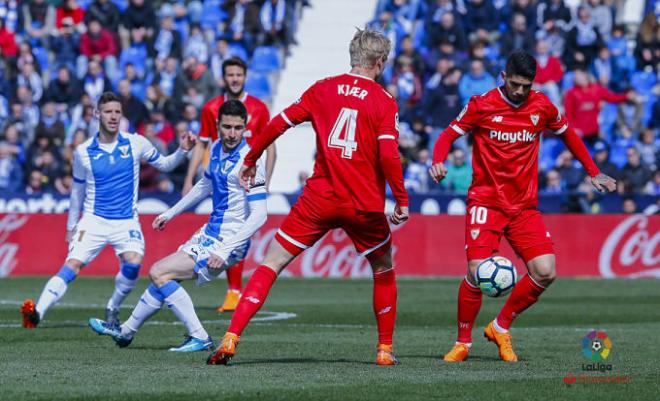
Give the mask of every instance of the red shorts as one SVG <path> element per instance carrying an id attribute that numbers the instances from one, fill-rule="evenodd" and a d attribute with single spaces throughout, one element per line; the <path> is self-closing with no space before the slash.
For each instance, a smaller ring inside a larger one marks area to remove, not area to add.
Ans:
<path id="1" fill-rule="evenodd" d="M 535 257 L 546 254 L 554 254 L 553 242 L 546 228 L 539 211 L 534 209 L 526 209 L 514 215 L 507 215 L 495 209 L 491 209 L 471 203 L 466 214 L 465 235 L 467 260 L 485 259 L 497 253 L 502 235 L 506 238 L 514 250 L 526 263 Z"/>
<path id="2" fill-rule="evenodd" d="M 352 241 L 357 251 L 363 256 L 370 260 L 374 260 L 388 252 L 391 246 L 391 235 L 390 228 L 384 213 L 357 211 L 352 204 L 340 203 L 333 199 L 324 198 L 317 195 L 303 192 L 293 207 L 275 236 L 276 240 L 291 254 L 297 255 L 306 249 L 312 246 L 329 231 L 336 228 L 342 228 Z"/>

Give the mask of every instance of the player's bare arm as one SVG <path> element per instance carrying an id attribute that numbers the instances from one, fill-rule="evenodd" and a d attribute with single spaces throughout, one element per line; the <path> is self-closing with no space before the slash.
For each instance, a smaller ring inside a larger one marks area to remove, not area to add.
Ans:
<path id="1" fill-rule="evenodd" d="M 617 183 L 615 179 L 603 173 L 599 173 L 599 174 L 591 178 L 591 183 L 598 191 L 602 193 L 616 191 Z"/>

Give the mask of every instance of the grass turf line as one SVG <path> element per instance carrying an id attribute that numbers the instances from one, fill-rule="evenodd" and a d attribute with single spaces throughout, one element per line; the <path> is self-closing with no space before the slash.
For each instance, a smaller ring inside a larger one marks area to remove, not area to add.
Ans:
<path id="1" fill-rule="evenodd" d="M 73 283 L 62 302 L 70 306 L 53 307 L 43 325 L 35 330 L 0 327 L 0 400 L 170 400 L 237 399 L 298 400 L 321 399 L 361 400 L 372 399 L 442 399 L 569 400 L 574 399 L 655 400 L 660 392 L 658 360 L 660 356 L 659 282 L 655 280 L 558 280 L 532 308 L 515 321 L 512 332 L 515 346 L 522 362 L 508 365 L 498 360 L 496 347 L 482 337 L 483 328 L 497 313 L 504 300 L 485 298 L 474 332 L 474 344 L 468 363 L 446 364 L 439 361 L 455 339 L 456 297 L 459 279 L 399 280 L 399 298 L 395 350 L 403 365 L 391 368 L 374 366 L 376 337 L 375 322 L 371 308 L 371 280 L 316 280 L 282 279 L 276 283 L 263 310 L 296 313 L 295 319 L 251 324 L 245 331 L 232 367 L 205 366 L 206 353 L 175 354 L 165 351 L 180 342 L 185 331 L 181 324 L 145 325 L 128 349 L 118 349 L 108 337 L 99 337 L 83 325 L 90 316 L 102 317 L 103 309 L 84 307 L 91 304 L 104 305 L 112 289 L 113 280 L 82 278 Z M 14 278 L 0 280 L 0 326 L 19 323 L 18 306 L 6 303 L 38 296 L 46 278 Z M 214 312 L 225 293 L 223 282 L 203 287 L 187 286 L 203 321 L 217 321 L 204 326 L 216 340 L 225 331 L 227 318 Z M 613 350 L 605 363 L 612 365 L 612 371 L 601 373 L 582 372 L 582 365 L 588 362 L 581 353 L 582 338 L 590 328 L 605 330 L 613 341 Z M 568 386 L 561 380 L 568 374 L 592 376 L 613 375 L 630 376 L 630 383 L 576 383 Z M 133 305 L 149 283 L 142 279 L 125 304 Z M 151 320 L 169 322 L 177 320 L 166 307 Z M 122 319 L 126 319 L 131 309 L 122 309 Z"/>

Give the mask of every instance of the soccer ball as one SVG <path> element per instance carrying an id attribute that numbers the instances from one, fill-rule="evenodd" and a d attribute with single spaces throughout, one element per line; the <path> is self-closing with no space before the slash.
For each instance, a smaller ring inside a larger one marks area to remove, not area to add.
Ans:
<path id="1" fill-rule="evenodd" d="M 498 297 L 511 291 L 517 280 L 517 271 L 511 261 L 506 258 L 499 256 L 494 256 L 485 260 L 477 266 L 476 279 L 477 283 L 482 292 L 488 296 L 493 297 Z"/>

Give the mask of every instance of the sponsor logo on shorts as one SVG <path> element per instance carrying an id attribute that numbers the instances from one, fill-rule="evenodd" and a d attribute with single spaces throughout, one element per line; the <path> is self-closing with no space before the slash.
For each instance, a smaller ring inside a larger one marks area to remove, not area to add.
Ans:
<path id="1" fill-rule="evenodd" d="M 142 235 L 140 231 L 136 230 L 129 230 L 129 237 L 132 239 L 140 240 L 142 239 Z"/>

